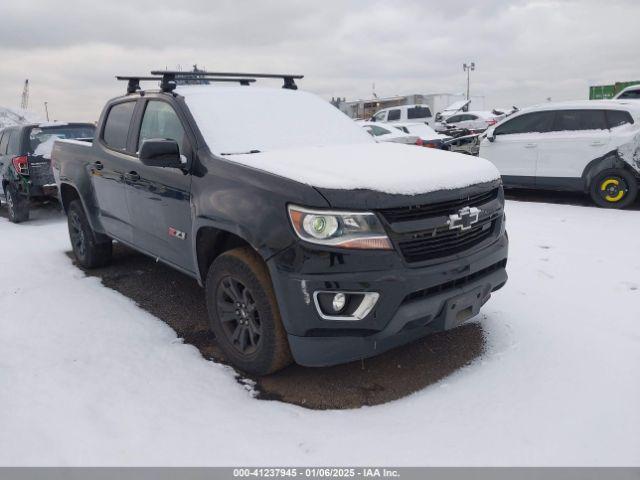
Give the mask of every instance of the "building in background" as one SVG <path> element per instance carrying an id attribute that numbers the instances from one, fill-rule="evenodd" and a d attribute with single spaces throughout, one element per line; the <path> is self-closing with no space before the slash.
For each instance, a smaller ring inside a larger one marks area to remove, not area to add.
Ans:
<path id="1" fill-rule="evenodd" d="M 458 101 L 465 100 L 466 96 L 462 94 L 437 93 L 435 94 L 412 94 L 401 96 L 387 97 L 353 101 L 347 101 L 343 98 L 332 98 L 331 103 L 353 119 L 369 119 L 376 111 L 386 108 L 403 105 L 419 104 L 428 106 L 434 115 L 453 103 Z M 485 106 L 484 96 L 471 96 L 471 101 L 470 110 L 484 110 Z"/>
<path id="2" fill-rule="evenodd" d="M 613 84 L 607 85 L 590 86 L 589 91 L 589 99 L 592 100 L 611 99 L 618 93 L 625 88 L 632 85 L 640 84 L 640 81 L 628 81 L 624 82 L 617 82 Z"/>

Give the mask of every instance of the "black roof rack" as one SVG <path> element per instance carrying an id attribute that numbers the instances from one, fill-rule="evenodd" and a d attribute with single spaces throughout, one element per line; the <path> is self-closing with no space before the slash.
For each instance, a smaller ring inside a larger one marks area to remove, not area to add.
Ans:
<path id="1" fill-rule="evenodd" d="M 302 79 L 304 75 L 286 74 L 245 73 L 219 72 L 197 71 L 183 71 L 155 70 L 150 73 L 153 75 L 160 75 L 163 77 L 161 86 L 164 91 L 172 91 L 176 85 L 175 78 L 199 78 L 213 80 L 209 77 L 220 77 L 229 78 L 229 81 L 240 81 L 241 84 L 248 84 L 247 80 L 251 81 L 260 78 L 281 78 L 284 82 L 282 88 L 296 90 L 297 86 L 294 79 Z"/>
<path id="2" fill-rule="evenodd" d="M 204 78 L 203 76 L 198 77 L 199 73 L 195 72 L 181 72 L 168 79 L 164 75 L 152 76 L 116 76 L 116 80 L 128 81 L 127 90 L 127 94 L 134 93 L 142 88 L 140 86 L 140 81 L 157 81 L 161 82 L 161 89 L 166 92 L 174 90 L 177 84 L 176 80 L 180 80 L 190 78 L 196 79 L 201 78 L 207 83 L 212 82 L 236 82 L 247 86 L 251 83 L 255 82 L 256 80 L 252 78 L 212 78 L 208 77 Z"/>

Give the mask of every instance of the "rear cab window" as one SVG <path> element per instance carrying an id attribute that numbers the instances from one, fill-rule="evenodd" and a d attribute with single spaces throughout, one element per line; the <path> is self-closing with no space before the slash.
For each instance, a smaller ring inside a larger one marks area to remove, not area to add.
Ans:
<path id="1" fill-rule="evenodd" d="M 137 101 L 127 101 L 121 103 L 115 104 L 109 109 L 102 134 L 102 140 L 106 146 L 112 149 L 125 152 L 127 148 L 127 143 L 131 122 Z"/>
<path id="2" fill-rule="evenodd" d="M 42 155 L 50 154 L 55 140 L 60 139 L 70 139 L 93 138 L 95 131 L 95 127 L 88 125 L 59 125 L 61 126 L 39 127 L 33 127 L 28 130 L 27 135 L 27 153 L 31 154 Z"/>
<path id="3" fill-rule="evenodd" d="M 431 117 L 431 112 L 429 108 L 425 106 L 414 106 L 416 107 L 411 107 L 407 109 L 407 119 L 423 119 Z"/>

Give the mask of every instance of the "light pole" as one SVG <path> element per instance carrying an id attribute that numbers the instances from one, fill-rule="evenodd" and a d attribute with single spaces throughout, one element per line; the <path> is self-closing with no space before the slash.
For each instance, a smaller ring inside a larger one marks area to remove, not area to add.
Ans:
<path id="1" fill-rule="evenodd" d="M 475 70 L 475 65 L 474 61 L 469 63 L 471 64 L 463 63 L 463 71 L 467 72 L 467 82 L 466 99 L 469 100 L 470 98 L 470 72 Z"/>
<path id="2" fill-rule="evenodd" d="M 47 101 L 46 101 L 45 100 L 44 104 L 46 116 L 47 121 L 49 121 L 48 103 Z"/>

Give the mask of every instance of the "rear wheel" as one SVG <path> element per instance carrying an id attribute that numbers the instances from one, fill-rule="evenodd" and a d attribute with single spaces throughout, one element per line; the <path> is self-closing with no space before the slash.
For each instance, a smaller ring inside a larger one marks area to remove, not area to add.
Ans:
<path id="1" fill-rule="evenodd" d="M 591 197 L 596 205 L 605 208 L 625 208 L 635 201 L 638 191 L 638 182 L 632 174 L 622 169 L 608 169 L 599 173 L 594 179 L 591 185 L 590 191 Z"/>
<path id="2" fill-rule="evenodd" d="M 250 248 L 243 247 L 231 250 L 218 257 L 212 264 L 207 275 L 206 286 L 207 303 L 210 325 L 224 354 L 233 365 L 246 372 L 258 375 L 269 374 L 283 368 L 292 361 L 285 330 L 282 324 L 270 277 L 263 260 Z"/>
<path id="3" fill-rule="evenodd" d="M 20 223 L 29 220 L 29 199 L 19 194 L 15 186 L 11 184 L 8 184 L 6 190 L 6 197 L 8 209 L 9 220 L 14 223 Z"/>
<path id="4" fill-rule="evenodd" d="M 69 204 L 68 213 L 67 212 L 69 234 L 74 254 L 79 264 L 83 267 L 89 269 L 106 265 L 110 262 L 112 255 L 112 240 L 108 240 L 99 242 L 95 233 L 90 226 L 82 205 L 79 200 L 74 200 Z"/>

